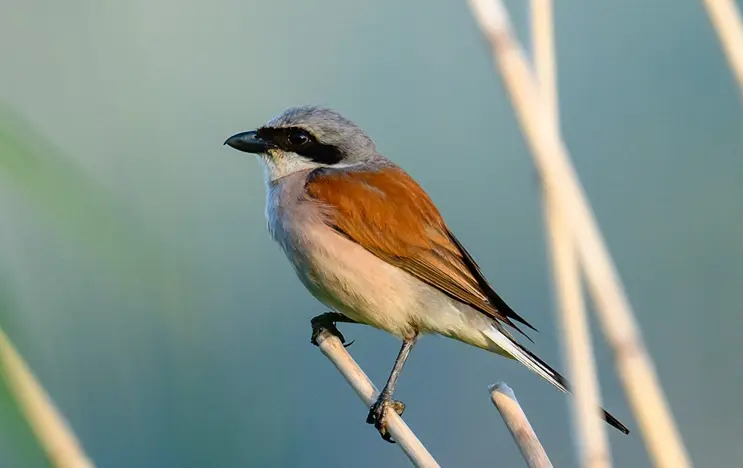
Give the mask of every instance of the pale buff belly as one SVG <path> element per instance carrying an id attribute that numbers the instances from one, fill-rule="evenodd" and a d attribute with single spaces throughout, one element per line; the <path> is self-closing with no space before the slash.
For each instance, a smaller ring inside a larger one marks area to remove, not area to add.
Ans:
<path id="1" fill-rule="evenodd" d="M 353 242 L 337 234 L 327 227 L 307 232 L 308 247 L 304 249 L 303 262 L 306 268 L 301 268 L 295 263 L 299 277 L 311 293 L 324 304 L 354 320 L 388 332 L 400 338 L 409 338 L 418 333 L 437 333 L 491 351 L 500 352 L 482 331 L 492 328 L 490 320 L 480 313 L 455 301 L 400 269 L 388 264 Z"/>
<path id="2" fill-rule="evenodd" d="M 270 233 L 282 247 L 303 284 L 318 300 L 334 310 L 358 322 L 367 324 L 402 338 L 409 338 L 418 333 L 437 333 L 488 350 L 499 352 L 483 332 L 492 329 L 491 320 L 479 312 L 451 298 L 400 269 L 385 262 L 354 242 L 341 235 L 324 223 L 319 212 L 304 206 L 305 210 L 299 210 L 300 205 L 275 203 L 270 196 L 267 211 Z M 291 211 L 295 214 L 289 217 L 286 211 Z"/>
<path id="3" fill-rule="evenodd" d="M 416 280 L 402 270 L 386 263 L 356 244 L 326 227 L 322 227 L 305 233 L 307 242 L 300 262 L 294 262 L 300 279 L 311 293 L 322 303 L 356 321 L 370 325 L 401 337 L 410 337 L 420 330 L 419 314 L 422 306 L 420 286 Z"/>

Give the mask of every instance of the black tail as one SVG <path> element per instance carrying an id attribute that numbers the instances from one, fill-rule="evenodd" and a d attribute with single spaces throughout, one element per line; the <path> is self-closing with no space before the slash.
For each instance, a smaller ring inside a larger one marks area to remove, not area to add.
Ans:
<path id="1" fill-rule="evenodd" d="M 541 373 L 539 374 L 559 389 L 569 394 L 570 394 L 570 385 L 566 379 L 537 356 L 521 345 L 514 341 L 512 341 L 521 351 L 537 362 L 542 369 L 547 371 L 548 376 Z M 602 408 L 603 418 L 608 424 L 625 434 L 629 434 L 629 429 L 606 410 Z"/>

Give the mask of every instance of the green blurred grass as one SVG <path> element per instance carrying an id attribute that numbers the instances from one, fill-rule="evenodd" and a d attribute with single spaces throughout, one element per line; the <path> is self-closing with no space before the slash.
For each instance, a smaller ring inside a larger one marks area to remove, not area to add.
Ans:
<path id="1" fill-rule="evenodd" d="M 25 467 L 48 466 L 42 450 L 9 390 L 4 378 L 0 378 L 0 433 L 3 439 L 0 443 L 0 447 L 6 447 L 4 452 L 10 455 L 10 459 L 15 461 L 17 465 Z M 6 289 L 4 283 L 0 280 L 0 324 L 7 333 L 16 332 L 20 333 L 21 329 L 13 318 L 17 309 L 11 297 L 11 293 Z"/>
<path id="2" fill-rule="evenodd" d="M 115 194 L 101 185 L 58 148 L 8 107 L 0 105 L 0 181 L 7 184 L 13 197 L 17 197 L 55 236 L 60 236 L 96 262 L 111 279 L 108 284 L 126 294 L 145 294 L 152 299 L 157 311 L 165 315 L 166 322 L 176 336 L 188 340 L 192 330 L 187 321 L 197 304 L 188 285 L 190 268 L 169 252 L 165 242 L 159 239 L 118 200 Z M 4 381 L 0 381 L 0 447 L 12 448 L 12 457 L 21 467 L 47 466 L 43 454 Z M 12 271 L 8 268 L 9 262 L 0 262 L 0 325 L 13 342 L 32 347 L 34 338 L 24 333 L 22 317 L 23 311 L 14 297 Z"/>
<path id="3" fill-rule="evenodd" d="M 181 319 L 190 316 L 185 312 L 194 307 L 194 299 L 190 297 L 189 274 L 193 268 L 171 253 L 165 240 L 159 238 L 113 193 L 100 184 L 80 167 L 60 149 L 9 108 L 0 104 L 0 180 L 5 179 L 13 188 L 13 192 L 35 212 L 55 234 L 62 236 L 95 258 L 115 280 L 113 286 L 137 291 L 156 296 L 156 303 L 161 313 L 170 314 L 167 318 L 175 325 L 184 325 Z"/>
<path id="4" fill-rule="evenodd" d="M 126 273 L 136 270 L 139 277 L 143 266 L 154 268 L 152 275 L 167 273 L 173 266 L 174 259 L 168 257 L 167 252 L 141 222 L 108 190 L 99 184 L 70 158 L 9 108 L 0 105 L 0 176 L 9 182 L 22 200 L 32 206 L 39 215 L 43 216 L 51 228 L 88 251 L 93 252 L 114 272 L 121 275 L 120 279 L 127 280 Z"/>

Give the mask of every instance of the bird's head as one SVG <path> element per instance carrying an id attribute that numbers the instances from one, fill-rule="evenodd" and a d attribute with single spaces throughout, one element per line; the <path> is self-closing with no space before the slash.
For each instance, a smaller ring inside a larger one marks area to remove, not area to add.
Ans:
<path id="1" fill-rule="evenodd" d="M 266 169 L 266 176 L 271 182 L 298 171 L 322 167 L 341 167 L 371 161 L 382 158 L 377 152 L 373 141 L 355 124 L 333 110 L 311 106 L 289 108 L 256 130 L 239 133 L 228 138 L 225 144 L 238 150 L 259 155 Z"/>

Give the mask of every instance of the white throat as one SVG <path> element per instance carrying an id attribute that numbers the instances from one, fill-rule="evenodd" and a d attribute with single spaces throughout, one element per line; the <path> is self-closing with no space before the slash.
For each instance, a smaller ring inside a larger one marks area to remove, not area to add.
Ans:
<path id="1" fill-rule="evenodd" d="M 312 170 L 322 167 L 332 167 L 337 169 L 353 167 L 364 163 L 361 162 L 349 163 L 337 163 L 331 166 L 308 160 L 294 153 L 274 151 L 273 155 L 268 155 L 260 154 L 259 158 L 264 169 L 264 178 L 266 183 L 269 184 L 287 176 L 298 172 Z"/>
<path id="2" fill-rule="evenodd" d="M 260 160 L 264 170 L 264 176 L 266 183 L 274 182 L 279 179 L 300 171 L 311 170 L 323 166 L 323 165 L 306 159 L 294 153 L 291 153 L 275 151 L 272 155 L 260 155 Z"/>

